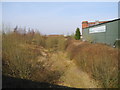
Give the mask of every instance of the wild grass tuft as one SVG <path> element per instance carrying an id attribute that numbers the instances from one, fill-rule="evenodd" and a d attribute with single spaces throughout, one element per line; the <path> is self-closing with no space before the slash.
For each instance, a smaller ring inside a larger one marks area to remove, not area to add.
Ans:
<path id="1" fill-rule="evenodd" d="M 28 34 L 23 34 L 15 33 L 11 32 L 13 33 L 5 34 L 3 35 L 2 42 L 2 70 L 4 75 L 8 75 L 14 77 L 16 77 L 24 79 L 28 79 L 36 81 L 43 82 L 55 83 L 58 79 L 61 74 L 60 71 L 55 70 L 53 71 L 50 70 L 51 67 L 45 66 L 43 65 L 47 62 L 41 61 L 42 62 L 38 62 L 38 57 L 43 57 L 42 53 L 44 52 L 44 48 L 46 44 L 46 42 L 45 37 L 41 35 L 38 33 L 32 34 L 34 35 L 27 33 Z M 45 58 L 46 60 L 48 59 L 46 58 Z"/>
<path id="2" fill-rule="evenodd" d="M 75 46 L 72 42 L 71 45 L 68 46 L 67 50 L 69 53 L 71 59 L 75 59 L 76 61 L 76 63 L 80 69 L 81 69 L 86 72 L 93 78 L 98 81 L 100 81 L 101 85 L 106 88 L 117 88 L 118 86 L 118 49 L 113 48 L 102 44 L 91 44 L 87 42 L 84 42 L 83 44 Z"/>

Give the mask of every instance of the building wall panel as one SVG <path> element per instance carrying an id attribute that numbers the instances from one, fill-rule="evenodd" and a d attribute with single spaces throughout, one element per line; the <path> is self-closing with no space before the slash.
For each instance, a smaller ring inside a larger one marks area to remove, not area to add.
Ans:
<path id="1" fill-rule="evenodd" d="M 120 24 L 120 20 L 117 20 L 115 21 L 106 23 L 99 25 L 94 26 L 83 29 L 83 39 L 89 41 L 100 43 L 105 43 L 110 45 L 114 45 L 115 41 L 118 39 L 120 39 L 120 29 L 118 33 L 118 26 L 120 27 L 120 25 L 118 25 L 118 22 L 119 21 Z M 106 32 L 93 33 L 89 33 L 89 29 L 95 27 L 93 28 L 97 27 L 102 26 L 105 25 L 106 27 Z"/>

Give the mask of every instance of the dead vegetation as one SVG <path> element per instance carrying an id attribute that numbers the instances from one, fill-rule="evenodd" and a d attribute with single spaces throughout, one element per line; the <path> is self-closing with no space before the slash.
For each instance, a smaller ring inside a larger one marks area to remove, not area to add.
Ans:
<path id="1" fill-rule="evenodd" d="M 46 41 L 44 37 L 37 33 L 33 35 L 29 34 L 24 35 L 22 34 L 15 33 L 11 33 L 9 34 L 4 34 L 3 37 L 2 46 L 3 44 L 2 51 L 2 59 L 3 73 L 4 75 L 8 75 L 14 77 L 22 78 L 24 79 L 28 79 L 36 81 L 44 82 L 55 83 L 59 78 L 62 74 L 64 72 L 62 72 L 58 70 L 51 70 L 51 66 L 48 62 L 49 60 L 48 49 L 47 51 L 44 47 L 46 46 L 45 40 Z M 46 65 L 47 63 L 49 64 L 48 66 Z M 39 56 L 39 60 L 38 58 Z"/>
<path id="2" fill-rule="evenodd" d="M 77 41 L 79 42 L 73 41 L 72 40 L 70 44 L 67 49 L 67 50 L 69 53 L 70 60 L 71 59 L 75 59 L 76 61 L 76 63 L 80 68 L 81 69 L 85 72 L 87 72 L 90 76 L 96 80 L 100 81 L 101 85 L 106 88 L 117 88 L 118 86 L 118 51 L 117 47 L 116 49 L 106 45 L 102 44 L 92 44 L 87 42 L 83 42 Z"/>
<path id="3" fill-rule="evenodd" d="M 30 33 L 24 34 L 14 33 L 11 33 L 7 34 L 3 34 L 2 43 L 2 63 L 3 69 L 2 71 L 4 75 L 9 75 L 9 76 L 21 78 L 25 79 L 34 80 L 32 81 L 46 82 L 74 87 L 87 88 L 91 87 L 93 88 L 98 87 L 94 84 L 91 84 L 91 79 L 97 80 L 94 82 L 99 82 L 100 86 L 107 88 L 114 88 L 118 87 L 118 49 L 113 48 L 109 46 L 101 44 L 92 44 L 88 42 L 84 42 L 75 40 L 69 37 L 67 41 L 66 40 L 63 36 L 51 37 L 42 36 L 41 34 L 37 33 L 32 34 Z M 66 52 L 67 54 L 69 56 L 66 56 Z M 77 73 L 74 72 L 79 72 Z M 89 83 L 86 82 L 88 81 Z"/>

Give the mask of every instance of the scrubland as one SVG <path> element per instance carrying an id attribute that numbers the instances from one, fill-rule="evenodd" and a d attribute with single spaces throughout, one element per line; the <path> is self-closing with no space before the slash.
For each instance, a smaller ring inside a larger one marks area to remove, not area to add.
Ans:
<path id="1" fill-rule="evenodd" d="M 56 81 L 55 80 L 59 78 L 62 73 L 62 72 L 55 70 L 51 70 L 51 65 L 46 66 L 45 63 L 46 65 L 48 60 L 49 62 L 49 51 L 44 48 L 53 48 L 51 47 L 50 47 L 52 42 L 48 44 L 44 42 L 48 42 L 52 39 L 45 39 L 45 37 L 37 33 L 33 34 L 35 35 L 29 34 L 24 35 L 16 33 L 11 33 L 9 34 L 5 34 L 3 35 L 2 44 L 2 56 L 3 74 L 8 75 L 15 77 L 26 79 L 37 80 L 37 81 L 46 82 L 52 83 Z M 55 43 L 53 43 L 54 45 L 55 45 Z M 56 46 L 57 44 L 56 42 Z"/>
<path id="2" fill-rule="evenodd" d="M 113 48 L 110 46 L 109 46 L 102 44 L 92 44 L 88 42 L 83 42 L 72 40 L 74 41 L 69 41 L 69 45 L 67 49 L 67 51 L 70 53 L 68 54 L 71 60 L 74 59 L 75 59 L 75 61 L 78 66 L 82 71 L 86 72 L 93 78 L 97 81 L 99 81 L 102 87 L 109 88 L 118 87 L 118 62 L 119 56 L 118 56 L 120 51 L 119 50 L 118 48 Z"/>
<path id="3" fill-rule="evenodd" d="M 88 42 L 83 42 L 79 40 L 74 40 L 70 37 L 66 38 L 64 36 L 50 37 L 39 34 L 41 33 L 37 33 L 31 34 L 32 33 L 22 34 L 11 32 L 11 33 L 2 35 L 2 74 L 23 79 L 28 79 L 34 81 L 45 82 L 62 85 L 73 87 L 82 88 L 98 87 L 109 88 L 117 88 L 118 86 L 118 51 L 120 51 L 116 48 L 102 44 L 92 44 Z M 91 84 L 90 80 L 94 80 L 94 84 L 98 83 L 99 84 L 95 85 Z"/>

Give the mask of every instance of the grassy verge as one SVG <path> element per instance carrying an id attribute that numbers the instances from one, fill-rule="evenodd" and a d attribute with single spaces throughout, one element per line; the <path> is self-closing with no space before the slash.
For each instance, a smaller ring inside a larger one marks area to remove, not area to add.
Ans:
<path id="1" fill-rule="evenodd" d="M 75 46 L 72 41 L 72 43 L 68 46 L 67 50 L 69 53 L 69 55 L 71 59 L 75 59 L 76 61 L 76 63 L 80 68 L 81 69 L 86 72 L 93 78 L 96 80 L 100 81 L 101 85 L 106 88 L 114 88 L 118 87 L 118 49 L 113 48 L 102 44 L 91 44 L 87 42 L 85 42 L 79 45 Z M 79 40 L 78 42 L 80 42 Z"/>

